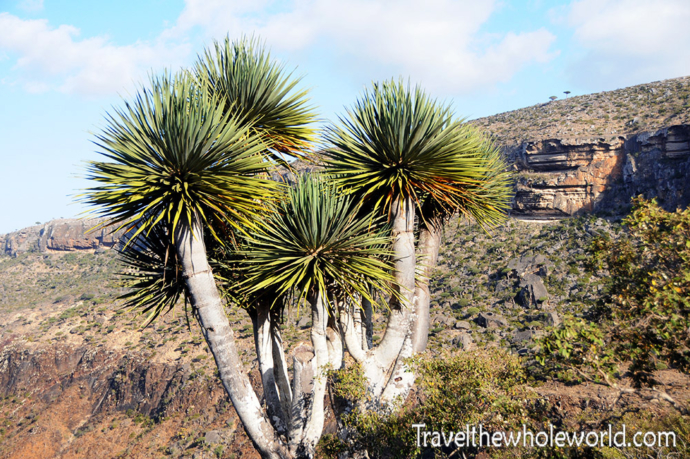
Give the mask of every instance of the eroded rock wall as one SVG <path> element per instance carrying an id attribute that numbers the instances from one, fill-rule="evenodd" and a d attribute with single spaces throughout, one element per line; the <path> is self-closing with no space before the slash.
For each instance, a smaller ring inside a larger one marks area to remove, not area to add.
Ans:
<path id="1" fill-rule="evenodd" d="M 32 226 L 0 237 L 0 248 L 5 254 L 13 256 L 20 252 L 32 251 L 32 250 L 41 252 L 56 251 L 94 250 L 111 248 L 116 244 L 122 232 L 113 232 L 111 227 L 98 228 L 103 221 L 99 219 L 61 219 L 51 221 L 43 225 Z"/>
<path id="2" fill-rule="evenodd" d="M 596 211 L 617 214 L 624 212 L 629 208 L 631 197 L 641 194 L 648 198 L 656 198 L 662 206 L 668 210 L 687 207 L 690 203 L 690 125 L 676 125 L 656 131 L 626 136 L 590 139 L 574 138 L 537 141 L 506 148 L 506 152 L 518 173 L 518 177 L 513 205 L 513 215 L 531 217 L 563 217 Z"/>

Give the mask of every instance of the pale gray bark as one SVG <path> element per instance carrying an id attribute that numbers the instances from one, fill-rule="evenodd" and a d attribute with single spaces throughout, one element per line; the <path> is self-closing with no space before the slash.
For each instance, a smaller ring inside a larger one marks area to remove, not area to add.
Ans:
<path id="1" fill-rule="evenodd" d="M 315 374 L 312 392 L 312 403 L 304 433 L 303 447 L 308 454 L 313 457 L 314 449 L 322 434 L 325 418 L 325 397 L 327 381 L 326 371 L 329 367 L 328 334 L 328 316 L 323 294 L 317 293 L 310 297 L 312 312 L 312 323 L 311 334 L 312 344 L 314 348 Z"/>
<path id="2" fill-rule="evenodd" d="M 293 394 L 291 410 L 291 417 L 289 435 L 289 446 L 291 454 L 295 455 L 300 450 L 301 450 L 305 427 L 311 405 L 311 398 L 314 381 L 314 371 L 315 357 L 312 349 L 304 345 L 300 345 L 295 349 L 295 353 L 293 359 Z"/>
<path id="3" fill-rule="evenodd" d="M 252 319 L 254 332 L 255 346 L 259 368 L 261 374 L 264 397 L 269 417 L 278 434 L 282 434 L 287 433 L 287 419 L 282 406 L 275 375 L 274 354 L 274 339 L 270 314 L 270 305 L 263 302 L 257 302 L 255 309 L 250 315 Z"/>
<path id="4" fill-rule="evenodd" d="M 361 342 L 362 342 L 364 336 L 362 322 L 362 311 L 357 305 L 353 305 L 351 311 L 353 318 L 354 331 L 356 339 Z M 363 348 L 364 350 L 364 345 Z"/>
<path id="5" fill-rule="evenodd" d="M 353 306 L 344 301 L 338 302 L 339 310 L 340 327 L 344 342 L 350 355 L 359 363 L 364 363 L 368 356 L 361 346 L 361 340 L 359 340 L 355 331 L 354 318 L 352 311 Z"/>
<path id="6" fill-rule="evenodd" d="M 418 246 L 418 252 L 419 278 L 416 284 L 415 291 L 415 319 L 412 329 L 412 349 L 413 353 L 419 353 L 424 351 L 427 346 L 430 323 L 429 311 L 430 301 L 429 281 L 431 277 L 433 270 L 436 266 L 442 233 L 442 223 L 429 217 L 429 219 L 421 224 Z"/>
<path id="7" fill-rule="evenodd" d="M 197 219 L 192 227 L 181 219 L 175 231 L 175 245 L 182 268 L 192 307 L 199 321 L 204 336 L 218 367 L 220 378 L 248 435 L 263 458 L 277 459 L 290 457 L 286 447 L 282 444 L 273 427 L 265 416 L 238 354 L 234 339 L 234 334 L 227 317 L 210 267 L 208 263 L 201 225 Z"/>
<path id="8" fill-rule="evenodd" d="M 284 419 L 289 427 L 290 419 L 290 412 L 292 404 L 292 390 L 289 381 L 288 367 L 283 346 L 282 337 L 276 322 L 272 320 L 271 325 L 272 346 L 274 367 L 274 373 Z"/>
<path id="9" fill-rule="evenodd" d="M 302 345 L 295 349 L 294 366 L 292 418 L 290 425 L 290 452 L 297 457 L 314 457 L 316 445 L 321 437 L 325 419 L 325 397 L 327 381 L 326 372 L 331 365 L 331 358 L 337 359 L 337 355 L 329 352 L 329 334 L 337 335 L 336 331 L 328 328 L 328 316 L 324 296 L 316 293 L 309 296 L 312 312 L 312 323 L 311 332 L 312 348 Z M 331 348 L 336 351 L 338 340 L 330 344 Z M 340 346 L 340 355 L 342 360 L 342 346 Z"/>
<path id="10" fill-rule="evenodd" d="M 391 406 L 406 398 L 414 383 L 415 377 L 406 364 L 406 359 L 425 350 L 428 342 L 428 336 L 430 325 L 430 300 L 429 281 L 436 265 L 442 234 L 442 222 L 438 216 L 432 214 L 433 209 L 427 209 L 431 213 L 420 224 L 420 232 L 417 250 L 417 268 L 418 277 L 415 284 L 414 307 L 410 332 L 401 350 L 390 378 L 381 398 L 382 404 Z"/>
<path id="11" fill-rule="evenodd" d="M 344 349 L 339 326 L 336 320 L 335 313 L 328 315 L 328 323 L 326 332 L 327 336 L 329 363 L 332 370 L 337 370 L 341 368 L 343 364 L 344 353 Z"/>
<path id="12" fill-rule="evenodd" d="M 401 405 L 405 400 L 415 381 L 415 376 L 405 361 L 414 354 L 412 343 L 411 332 L 405 339 L 400 354 L 399 354 L 387 383 L 382 393 L 380 401 L 383 406 L 389 409 L 395 408 Z"/>
<path id="13" fill-rule="evenodd" d="M 392 297 L 390 304 L 390 312 L 385 333 L 381 343 L 373 350 L 373 357 L 364 366 L 365 373 L 370 382 L 372 394 L 375 399 L 379 398 L 384 388 L 393 365 L 399 355 L 410 328 L 410 321 L 412 313 L 415 285 L 415 273 L 416 265 L 414 235 L 415 205 L 412 198 L 407 198 L 394 201 L 391 208 L 392 224 L 391 235 L 393 239 L 392 245 L 394 272 L 398 297 Z"/>

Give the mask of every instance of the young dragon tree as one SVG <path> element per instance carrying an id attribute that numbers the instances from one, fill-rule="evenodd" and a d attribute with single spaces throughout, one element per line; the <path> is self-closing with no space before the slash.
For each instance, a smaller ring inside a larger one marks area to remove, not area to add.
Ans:
<path id="1" fill-rule="evenodd" d="M 362 212 L 358 200 L 338 192 L 334 186 L 317 175 L 306 175 L 299 178 L 294 186 L 287 189 L 284 199 L 274 206 L 271 213 L 246 237 L 243 250 L 234 255 L 240 260 L 229 266 L 229 271 L 240 269 L 241 294 L 253 320 L 257 354 L 268 412 L 277 430 L 286 436 L 290 453 L 296 457 L 314 457 L 316 445 L 322 434 L 326 412 L 325 399 L 328 369 L 340 369 L 343 361 L 342 331 L 336 317 L 337 299 L 360 297 L 373 301 L 370 291 L 391 294 L 392 266 L 388 261 L 390 240 L 382 218 Z M 311 309 L 311 346 L 301 345 L 294 350 L 293 367 L 293 384 L 289 384 L 285 357 L 278 325 L 283 309 L 291 304 L 301 304 L 305 301 Z"/>
<path id="2" fill-rule="evenodd" d="M 282 73 L 282 67 L 270 63 L 266 53 L 252 41 L 242 40 L 230 46 L 227 39 L 225 45 L 215 45 L 221 66 L 232 66 L 230 73 L 241 73 L 233 87 L 237 92 L 224 91 L 200 70 L 195 77 L 188 72 L 151 77 L 150 85 L 139 90 L 133 100 L 106 117 L 106 128 L 95 138 L 105 160 L 91 162 L 87 169 L 88 177 L 97 183 L 83 194 L 83 201 L 97 207 L 96 214 L 109 217 L 106 223 L 127 230 L 122 250 L 125 261 L 134 269 L 130 274 L 132 293 L 127 296 L 126 303 L 149 312 L 149 321 L 172 307 L 181 294 L 187 297 L 218 367 L 220 378 L 250 438 L 262 456 L 268 458 L 293 458 L 287 446 L 266 415 L 241 362 L 208 257 L 207 244 L 227 244 L 227 236 L 253 227 L 257 215 L 267 212 L 267 202 L 278 196 L 277 183 L 262 178 L 269 172 L 267 159 L 279 152 L 290 152 L 310 141 L 311 131 L 304 127 L 314 121 L 314 114 L 306 106 L 304 93 L 292 98 L 293 80 Z M 258 112 L 238 109 L 240 105 L 254 103 L 262 108 Z M 276 123 L 266 124 L 272 110 L 280 111 Z M 243 86 L 259 85 L 260 90 L 237 88 Z"/>
<path id="3" fill-rule="evenodd" d="M 451 107 L 430 98 L 418 87 L 413 90 L 401 81 L 390 81 L 372 85 L 341 121 L 341 126 L 331 126 L 326 133 L 325 169 L 342 191 L 358 196 L 364 203 L 388 218 L 391 230 L 396 295 L 391 296 L 386 331 L 379 345 L 374 348 L 362 336 L 362 328 L 372 327 L 366 319 L 358 326 L 356 319 L 360 311 L 368 311 L 368 301 L 363 301 L 361 306 L 342 311 L 347 350 L 362 367 L 368 380 L 369 396 L 376 406 L 390 406 L 393 401 L 405 398 L 414 381 L 414 376 L 405 365 L 407 358 L 425 349 L 429 330 L 429 277 L 436 264 L 444 223 L 454 215 L 468 216 L 487 228 L 497 224 L 505 218 L 512 192 L 510 176 L 499 150 L 478 131 L 454 116 Z"/>

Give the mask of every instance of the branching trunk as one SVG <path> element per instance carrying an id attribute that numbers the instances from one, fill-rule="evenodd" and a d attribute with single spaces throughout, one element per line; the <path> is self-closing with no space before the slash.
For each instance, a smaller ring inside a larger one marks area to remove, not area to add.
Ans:
<path id="1" fill-rule="evenodd" d="M 271 321 L 272 353 L 273 351 L 274 372 L 276 383 L 278 390 L 281 404 L 281 408 L 283 412 L 283 418 L 288 424 L 289 430 L 290 416 L 290 412 L 292 404 L 292 400 L 293 396 L 289 381 L 288 367 L 283 346 L 282 337 L 279 329 L 275 321 Z"/>
<path id="2" fill-rule="evenodd" d="M 327 334 L 328 324 L 328 316 L 323 295 L 316 293 L 310 299 L 312 314 L 311 340 L 314 348 L 315 370 L 312 397 L 312 406 L 308 418 L 303 441 L 303 448 L 313 457 L 314 449 L 322 434 L 325 418 L 325 397 L 327 381 L 326 372 L 329 366 L 328 338 Z"/>
<path id="3" fill-rule="evenodd" d="M 314 458 L 316 445 L 321 437 L 325 419 L 325 397 L 327 381 L 326 372 L 330 365 L 330 358 L 335 356 L 329 356 L 329 339 L 328 316 L 323 295 L 315 293 L 308 298 L 312 311 L 312 324 L 311 331 L 312 349 L 304 345 L 300 346 L 295 350 L 294 363 L 293 405 L 290 435 L 290 452 L 296 457 Z M 329 333 L 336 333 L 333 329 Z M 342 359 L 342 346 L 340 351 Z"/>
<path id="4" fill-rule="evenodd" d="M 344 349 L 339 326 L 334 313 L 328 316 L 327 334 L 329 362 L 331 369 L 336 370 L 340 369 L 343 363 Z"/>
<path id="5" fill-rule="evenodd" d="M 192 228 L 184 220 L 180 220 L 175 232 L 175 245 L 182 268 L 192 307 L 195 312 L 207 343 L 214 357 L 223 384 L 248 435 L 263 458 L 278 459 L 290 457 L 286 448 L 281 442 L 274 429 L 264 415 L 259 401 L 252 387 L 238 354 L 234 339 L 234 334 L 224 310 L 207 257 L 201 226 L 198 219 Z"/>
<path id="6" fill-rule="evenodd" d="M 355 330 L 353 308 L 357 306 L 349 305 L 346 300 L 341 300 L 338 304 L 338 308 L 341 333 L 347 349 L 350 354 L 357 362 L 362 363 L 368 358 L 368 354 L 362 347 L 361 339 L 359 340 Z"/>
<path id="7" fill-rule="evenodd" d="M 313 385 L 314 383 L 314 367 L 315 361 L 313 350 L 307 346 L 301 345 L 296 348 L 293 360 L 293 396 L 290 417 L 289 446 L 291 454 L 295 455 L 301 448 L 301 444 L 304 437 L 305 426 L 311 406 Z"/>
<path id="8" fill-rule="evenodd" d="M 400 353 L 395 363 L 395 365 L 381 396 L 381 404 L 385 407 L 389 409 L 397 407 L 399 403 L 404 402 L 415 381 L 415 374 L 410 370 L 406 360 L 414 355 L 412 343 L 411 332 L 404 342 Z"/>
<path id="9" fill-rule="evenodd" d="M 287 418 L 282 406 L 275 374 L 274 351 L 274 332 L 271 331 L 272 323 L 270 315 L 270 305 L 263 302 L 258 302 L 255 306 L 255 310 L 250 315 L 252 319 L 254 332 L 255 346 L 259 368 L 261 374 L 264 396 L 269 417 L 277 431 L 281 435 L 287 433 Z"/>
<path id="10" fill-rule="evenodd" d="M 370 382 L 372 395 L 375 399 L 379 398 L 384 388 L 393 365 L 398 357 L 409 332 L 414 298 L 416 260 L 415 255 L 414 232 L 415 207 L 411 197 L 401 200 L 395 200 L 391 206 L 392 222 L 392 249 L 394 256 L 394 274 L 399 295 L 391 297 L 390 308 L 390 313 L 385 333 L 381 342 L 374 351 L 374 358 L 365 365 L 365 371 Z"/>
<path id="11" fill-rule="evenodd" d="M 429 281 L 431 277 L 433 270 L 436 266 L 442 233 L 442 222 L 430 216 L 425 222 L 419 223 L 421 224 L 418 246 L 418 252 L 419 278 L 416 284 L 415 291 L 415 320 L 412 329 L 412 349 L 413 353 L 419 353 L 424 351 L 427 346 L 430 323 L 429 311 L 430 299 Z"/>

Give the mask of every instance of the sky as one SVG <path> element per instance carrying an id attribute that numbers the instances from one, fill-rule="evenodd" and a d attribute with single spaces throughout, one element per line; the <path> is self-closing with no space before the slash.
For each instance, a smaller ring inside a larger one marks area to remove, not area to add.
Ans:
<path id="1" fill-rule="evenodd" d="M 117 2 L 30 0 L 0 0 L 0 234 L 57 218 L 71 218 L 86 210 L 75 198 L 91 184 L 84 178 L 86 162 L 102 159 L 93 140 L 105 126 L 104 116 L 131 98 L 152 73 L 189 67 L 214 40 L 253 35 L 264 41 L 272 56 L 301 78 L 300 88 L 307 88 L 324 125 L 338 120 L 372 82 L 402 77 L 444 103 L 451 103 L 457 116 L 472 119 L 545 102 L 552 96 L 577 95 L 610 90 L 637 84 L 690 75 L 690 0 L 359 0 L 121 0 Z"/>

